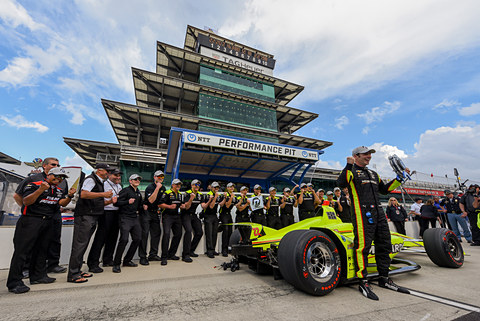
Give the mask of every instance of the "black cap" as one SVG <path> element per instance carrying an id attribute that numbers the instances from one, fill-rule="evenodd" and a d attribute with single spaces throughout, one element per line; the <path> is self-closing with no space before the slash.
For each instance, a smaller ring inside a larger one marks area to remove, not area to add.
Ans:
<path id="1" fill-rule="evenodd" d="M 113 168 L 115 169 L 110 169 L 109 172 L 109 174 L 118 174 L 122 175 L 124 173 L 117 168 Z"/>
<path id="2" fill-rule="evenodd" d="M 98 163 L 97 165 L 96 163 L 95 169 L 102 169 L 109 170 L 110 168 L 110 166 L 108 164 L 104 163 Z"/>

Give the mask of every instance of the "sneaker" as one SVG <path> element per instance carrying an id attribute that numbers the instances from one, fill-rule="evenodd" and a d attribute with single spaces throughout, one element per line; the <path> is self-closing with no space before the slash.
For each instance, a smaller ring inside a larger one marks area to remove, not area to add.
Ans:
<path id="1" fill-rule="evenodd" d="M 193 252 L 191 252 L 190 255 L 190 257 L 198 257 L 199 255 Z"/>
<path id="2" fill-rule="evenodd" d="M 99 266 L 95 267 L 89 268 L 89 272 L 96 273 L 102 273 L 104 270 L 100 267 Z"/>
<path id="3" fill-rule="evenodd" d="M 149 265 L 149 260 L 146 258 L 140 258 L 139 264 L 140 262 L 140 264 L 145 266 Z"/>
<path id="4" fill-rule="evenodd" d="M 214 253 L 214 257 L 215 256 L 221 255 L 219 254 L 221 253 L 214 251 L 213 255 Z"/>
<path id="5" fill-rule="evenodd" d="M 29 287 L 23 284 L 22 285 L 18 285 L 15 287 L 8 290 L 10 292 L 17 294 L 25 293 L 29 291 L 30 289 Z"/>
<path id="6" fill-rule="evenodd" d="M 167 259 L 166 258 L 162 258 L 161 263 L 161 265 L 167 265 Z"/>
<path id="7" fill-rule="evenodd" d="M 222 252 L 222 256 L 224 257 L 228 257 L 228 253 L 226 252 Z"/>
<path id="8" fill-rule="evenodd" d="M 380 277 L 378 284 L 380 287 L 390 289 L 397 292 L 408 294 L 410 294 L 409 290 L 403 287 L 401 287 L 397 285 L 393 282 L 391 278 L 387 277 Z"/>
<path id="9" fill-rule="evenodd" d="M 359 291 L 366 297 L 372 300 L 379 300 L 378 296 L 374 293 L 368 281 L 369 280 L 361 280 L 359 286 Z"/>
<path id="10" fill-rule="evenodd" d="M 121 273 L 121 270 L 120 265 L 114 265 L 112 269 L 112 272 L 115 273 Z"/>
<path id="11" fill-rule="evenodd" d="M 182 262 L 183 261 L 187 263 L 190 263 L 194 261 L 188 256 L 186 256 L 182 258 Z"/>
<path id="12" fill-rule="evenodd" d="M 56 278 L 53 278 L 46 276 L 42 278 L 37 280 L 31 281 L 30 282 L 31 285 L 38 284 L 47 284 L 55 282 Z"/>
<path id="13" fill-rule="evenodd" d="M 215 258 L 214 254 L 212 253 L 207 253 L 207 257 L 210 258 Z"/>
<path id="14" fill-rule="evenodd" d="M 178 256 L 174 255 L 173 256 L 169 256 L 168 259 L 171 260 L 175 260 L 175 261 L 180 259 Z"/>

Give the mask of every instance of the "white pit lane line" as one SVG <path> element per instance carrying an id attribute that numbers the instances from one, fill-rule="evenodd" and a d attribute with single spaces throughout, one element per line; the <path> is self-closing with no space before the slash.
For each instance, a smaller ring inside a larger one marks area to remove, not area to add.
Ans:
<path id="1" fill-rule="evenodd" d="M 480 307 L 468 304 L 437 296 L 409 289 L 411 295 L 412 295 L 426 299 L 432 301 L 459 308 L 465 310 L 480 313 Z"/>

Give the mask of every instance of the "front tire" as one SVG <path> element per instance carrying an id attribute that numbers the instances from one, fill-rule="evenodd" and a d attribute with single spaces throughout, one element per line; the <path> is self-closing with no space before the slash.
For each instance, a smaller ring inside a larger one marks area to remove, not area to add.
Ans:
<path id="1" fill-rule="evenodd" d="M 321 296 L 325 295 L 333 291 L 340 281 L 341 277 L 341 261 L 339 252 L 335 243 L 325 234 L 319 231 L 313 230 L 296 230 L 288 233 L 283 237 L 279 245 L 278 252 L 278 265 L 281 273 L 285 280 L 297 288 L 309 294 Z"/>
<path id="2" fill-rule="evenodd" d="M 464 261 L 464 256 L 463 249 L 456 235 L 451 231 L 445 228 L 433 228 L 425 230 L 423 237 L 424 246 L 427 253 L 432 262 L 441 267 L 458 268 L 462 266 Z"/>

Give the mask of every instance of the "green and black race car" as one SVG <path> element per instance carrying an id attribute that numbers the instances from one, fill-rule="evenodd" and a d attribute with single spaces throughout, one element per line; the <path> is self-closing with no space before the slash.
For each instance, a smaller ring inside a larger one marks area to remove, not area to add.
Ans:
<path id="1" fill-rule="evenodd" d="M 253 270 L 259 273 L 272 273 L 276 279 L 284 279 L 297 288 L 312 295 L 326 295 L 335 289 L 338 285 L 356 281 L 353 242 L 353 225 L 349 223 L 344 223 L 337 217 L 333 208 L 324 206 L 322 216 L 307 219 L 278 230 L 253 223 L 235 223 L 236 228 L 230 240 L 230 245 L 234 259 L 228 265 L 224 265 L 225 269 L 229 268 L 233 271 L 239 267 L 238 263 L 245 263 Z M 391 231 L 391 238 L 392 248 L 390 256 L 392 261 L 390 268 L 390 275 L 418 270 L 420 266 L 414 262 L 396 257 L 399 252 L 404 251 L 426 252 L 432 261 L 436 264 L 443 267 L 457 268 L 463 265 L 464 255 L 462 247 L 454 233 L 447 229 L 434 228 L 425 231 L 423 240 L 414 239 Z M 378 276 L 375 261 L 375 248 L 372 244 L 368 262 L 368 269 L 369 279 Z"/>

